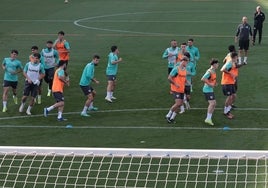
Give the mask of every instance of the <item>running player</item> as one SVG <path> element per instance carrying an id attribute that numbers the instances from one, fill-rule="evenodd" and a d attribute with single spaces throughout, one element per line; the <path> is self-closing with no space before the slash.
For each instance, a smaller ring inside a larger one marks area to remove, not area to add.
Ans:
<path id="1" fill-rule="evenodd" d="M 208 101 L 209 105 L 207 111 L 207 116 L 205 120 L 205 124 L 206 123 L 213 126 L 214 124 L 212 121 L 212 116 L 216 106 L 216 100 L 214 92 L 214 87 L 218 86 L 217 85 L 216 74 L 216 69 L 218 68 L 219 64 L 217 59 L 212 59 L 210 62 L 210 67 L 206 72 L 201 79 L 204 83 L 203 90 L 204 96 L 205 94 L 205 99 Z"/>
<path id="2" fill-rule="evenodd" d="M 42 57 L 44 61 L 45 73 L 44 81 L 48 84 L 48 91 L 47 96 L 51 96 L 51 92 L 53 80 L 55 69 L 57 67 L 59 60 L 59 56 L 57 50 L 53 49 L 53 42 L 51 41 L 47 41 L 46 48 L 42 49 L 41 54 Z"/>
<path id="3" fill-rule="evenodd" d="M 187 72 L 186 68 L 187 64 L 189 61 L 189 59 L 185 56 L 182 60 L 180 64 L 176 67 L 172 69 L 171 73 L 169 74 L 168 79 L 171 84 L 171 90 L 173 94 L 175 101 L 175 102 L 170 109 L 166 116 L 167 122 L 170 123 L 175 123 L 175 118 L 177 114 L 178 110 L 183 103 L 185 86 L 186 80 L 186 76 Z"/>
<path id="4" fill-rule="evenodd" d="M 10 57 L 4 58 L 4 59 L 2 63 L 2 67 L 4 71 L 4 75 L 3 92 L 3 98 L 2 96 L 3 103 L 3 107 L 2 112 L 6 112 L 7 110 L 7 104 L 9 87 L 11 87 L 13 92 L 13 99 L 15 104 L 17 104 L 18 103 L 17 98 L 17 93 L 18 77 L 18 73 L 22 72 L 23 68 L 22 64 L 20 63 L 22 62 L 17 59 L 18 53 L 18 51 L 16 50 L 11 50 Z"/>
<path id="5" fill-rule="evenodd" d="M 108 56 L 108 62 L 107 64 L 106 73 L 108 81 L 107 88 L 107 93 L 105 99 L 105 100 L 109 102 L 114 102 L 111 100 L 115 100 L 117 98 L 113 96 L 113 94 L 115 89 L 116 77 L 118 69 L 118 65 L 121 61 L 122 63 L 122 57 L 118 58 L 119 50 L 117 46 L 112 46 L 111 49 L 111 51 Z"/>
<path id="6" fill-rule="evenodd" d="M 96 91 L 91 87 L 91 83 L 92 81 L 96 83 L 97 84 L 99 84 L 99 81 L 95 78 L 94 77 L 95 66 L 97 66 L 99 62 L 100 58 L 100 56 L 96 55 L 94 55 L 92 61 L 86 65 L 83 71 L 80 81 L 80 87 L 87 98 L 83 109 L 80 115 L 86 117 L 90 116 L 91 115 L 87 114 L 87 109 L 96 111 L 97 109 L 97 108 L 93 106 L 93 101 L 96 94 Z"/>
<path id="7" fill-rule="evenodd" d="M 44 108 L 44 116 L 47 117 L 49 112 L 54 109 L 57 108 L 58 108 L 58 113 L 57 120 L 60 121 L 65 121 L 68 119 L 63 118 L 62 114 L 64 109 L 64 98 L 63 93 L 64 87 L 65 85 L 69 86 L 69 79 L 65 72 L 66 64 L 64 61 L 59 61 L 59 68 L 55 71 L 52 88 L 53 95 L 56 101 L 56 103 L 47 108 Z"/>
<path id="8" fill-rule="evenodd" d="M 21 100 L 21 104 L 19 108 L 19 112 L 23 112 L 24 107 L 28 96 L 31 95 L 31 99 L 29 103 L 29 105 L 26 111 L 27 116 L 28 115 L 31 115 L 31 110 L 35 103 L 35 99 L 37 95 L 39 86 L 41 81 L 45 75 L 45 72 L 44 67 L 40 62 L 41 55 L 38 53 L 36 53 L 32 55 L 33 61 L 28 62 L 25 66 L 23 72 L 24 77 L 26 78 L 25 83 L 23 94 L 23 96 Z"/>
<path id="9" fill-rule="evenodd" d="M 66 63 L 66 69 L 70 58 L 70 45 L 68 41 L 63 37 L 65 37 L 65 33 L 63 31 L 59 31 L 58 33 L 58 37 L 55 41 L 53 45 L 54 49 L 56 49 L 58 51 L 59 55 L 59 59 L 64 62 Z"/>

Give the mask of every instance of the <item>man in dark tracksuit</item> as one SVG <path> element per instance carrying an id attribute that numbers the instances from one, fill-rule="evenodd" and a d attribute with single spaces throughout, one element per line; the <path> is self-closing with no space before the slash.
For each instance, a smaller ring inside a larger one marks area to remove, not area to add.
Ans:
<path id="1" fill-rule="evenodd" d="M 259 6 L 256 7 L 256 12 L 254 14 L 254 22 L 253 37 L 253 46 L 255 43 L 255 41 L 256 37 L 258 31 L 259 33 L 259 44 L 261 44 L 262 37 L 262 33 L 263 23 L 265 19 L 265 14 L 261 11 L 261 7 Z"/>
<path id="2" fill-rule="evenodd" d="M 239 64 L 242 64 L 242 56 L 241 58 L 243 51 L 244 53 L 243 64 L 247 64 L 247 57 L 248 53 L 249 45 L 250 40 L 252 40 L 252 31 L 251 27 L 247 22 L 247 17 L 244 16 L 242 19 L 242 23 L 238 25 L 238 26 L 235 38 L 235 42 L 239 41 L 238 42 L 239 48 L 238 58 Z"/>

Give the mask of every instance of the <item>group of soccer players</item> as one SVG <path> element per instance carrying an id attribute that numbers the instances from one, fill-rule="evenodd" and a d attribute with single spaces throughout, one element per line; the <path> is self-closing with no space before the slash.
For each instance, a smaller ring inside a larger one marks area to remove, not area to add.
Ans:
<path id="1" fill-rule="evenodd" d="M 174 104 L 171 107 L 165 117 L 168 123 L 174 123 L 177 113 L 184 113 L 184 108 L 189 109 L 190 107 L 189 100 L 190 102 L 190 94 L 192 91 L 192 77 L 196 75 L 196 68 L 197 62 L 200 57 L 199 51 L 197 47 L 193 46 L 193 39 L 189 39 L 188 44 L 182 42 L 180 47 L 177 46 L 177 40 L 171 40 L 171 46 L 166 49 L 161 57 L 168 60 L 168 79 L 170 83 L 170 92 L 173 96 L 175 100 Z M 228 48 L 229 51 L 223 61 L 224 64 L 221 69 L 222 75 L 221 82 L 223 94 L 226 96 L 224 107 L 224 115 L 229 119 L 233 119 L 234 115 L 230 112 L 236 97 L 237 85 L 238 70 L 243 64 L 239 63 L 238 58 L 238 53 L 236 53 L 235 46 L 231 44 Z M 213 88 L 217 86 L 216 71 L 219 65 L 219 60 L 212 58 L 210 61 L 210 66 L 200 80 L 204 82 L 203 91 L 205 98 L 209 103 L 206 118 L 204 122 L 209 125 L 214 125 L 212 118 L 213 113 L 216 105 L 216 100 Z"/>
<path id="2" fill-rule="evenodd" d="M 69 59 L 70 47 L 69 43 L 64 38 L 65 33 L 62 31 L 58 32 L 58 38 L 53 42 L 48 40 L 46 46 L 47 47 L 38 52 L 38 46 L 32 46 L 32 52 L 29 58 L 29 62 L 23 67 L 21 62 L 17 58 L 18 54 L 18 50 L 12 50 L 10 56 L 4 59 L 2 63 L 2 67 L 4 71 L 3 94 L 3 107 L 2 112 L 7 112 L 7 104 L 8 94 L 9 88 L 12 88 L 14 104 L 18 104 L 17 90 L 18 80 L 18 73 L 23 72 L 25 79 L 23 95 L 19 109 L 18 108 L 19 112 L 23 112 L 27 98 L 31 96 L 30 102 L 26 112 L 27 115 L 31 115 L 31 110 L 36 102 L 41 105 L 41 95 L 42 89 L 41 85 L 44 77 L 45 82 L 48 84 L 48 91 L 47 96 L 51 96 L 52 91 L 57 105 L 52 106 L 55 108 L 58 108 L 58 120 L 61 121 L 63 120 L 62 114 L 64 103 L 63 90 L 64 84 L 69 84 L 68 76 L 66 70 L 68 63 Z M 46 115 L 49 110 L 53 109 L 49 107 L 46 111 Z"/>

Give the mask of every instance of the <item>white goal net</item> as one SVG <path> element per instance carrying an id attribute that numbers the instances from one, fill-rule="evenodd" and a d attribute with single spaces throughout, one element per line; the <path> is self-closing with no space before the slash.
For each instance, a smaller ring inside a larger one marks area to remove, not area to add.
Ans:
<path id="1" fill-rule="evenodd" d="M 223 150 L 188 150 L 166 149 L 149 149 L 103 148 L 70 148 L 36 147 L 0 147 L 0 187 L 9 188 L 67 188 L 124 187 L 184 188 L 264 188 L 268 187 L 268 151 Z"/>

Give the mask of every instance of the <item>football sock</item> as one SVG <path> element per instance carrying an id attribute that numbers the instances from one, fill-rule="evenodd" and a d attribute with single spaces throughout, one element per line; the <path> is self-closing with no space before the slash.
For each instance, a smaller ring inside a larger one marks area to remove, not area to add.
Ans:
<path id="1" fill-rule="evenodd" d="M 207 118 L 205 119 L 211 119 L 212 117 L 212 113 L 207 113 Z"/>
<path id="2" fill-rule="evenodd" d="M 48 106 L 47 111 L 50 111 L 54 109 L 54 106 L 53 105 L 49 107 Z"/>
<path id="3" fill-rule="evenodd" d="M 168 114 L 165 116 L 168 118 L 170 118 L 173 112 L 170 110 L 169 110 Z"/>
<path id="4" fill-rule="evenodd" d="M 169 119 L 175 119 L 175 118 L 177 114 L 176 112 L 173 112 L 171 118 Z"/>

